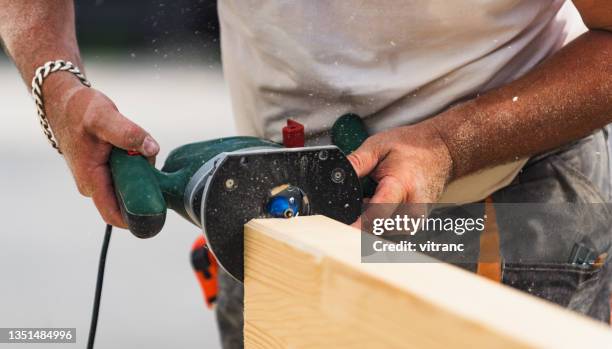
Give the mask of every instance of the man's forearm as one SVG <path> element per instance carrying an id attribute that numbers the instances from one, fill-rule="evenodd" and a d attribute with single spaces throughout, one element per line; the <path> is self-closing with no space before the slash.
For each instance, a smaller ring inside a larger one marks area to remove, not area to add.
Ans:
<path id="1" fill-rule="evenodd" d="M 428 121 L 434 125 L 448 146 L 453 162 L 452 178 L 457 178 L 484 168 L 543 152 L 584 136 L 612 121 L 612 34 L 608 32 L 592 31 L 581 36 L 520 79 L 501 88 L 487 93 L 475 99 L 455 107 Z"/>
<path id="2" fill-rule="evenodd" d="M 30 0 L 26 1 L 0 0 L 0 37 L 8 54 L 14 61 L 24 81 L 29 85 L 35 70 L 39 66 L 50 60 L 60 59 L 69 60 L 81 67 L 81 62 L 75 32 L 73 0 Z"/>

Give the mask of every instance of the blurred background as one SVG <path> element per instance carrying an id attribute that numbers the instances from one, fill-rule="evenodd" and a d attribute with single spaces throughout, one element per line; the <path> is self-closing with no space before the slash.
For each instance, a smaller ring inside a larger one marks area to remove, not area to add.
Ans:
<path id="1" fill-rule="evenodd" d="M 91 201 L 79 195 L 66 165 L 47 143 L 37 122 L 34 105 L 14 66 L 2 53 L 0 59 L 0 97 L 2 120 L 0 126 L 0 189 L 3 198 L 0 202 L 0 327 L 77 327 L 77 347 L 85 347 L 89 327 L 97 267 L 104 225 Z M 162 147 L 158 162 L 162 162 L 170 150 L 185 143 L 235 134 L 229 100 L 221 72 L 216 2 L 212 0 L 146 1 L 76 0 L 78 34 L 87 74 L 92 84 L 112 98 L 121 111 L 153 134 Z M 214 314 L 207 309 L 189 262 L 191 244 L 199 234 L 199 230 L 171 212 L 163 232 L 154 239 L 140 240 L 123 230 L 116 230 L 112 238 L 108 258 L 96 344 L 96 348 L 220 348 Z M 49 348 L 62 346 L 51 344 L 19 346 Z"/>

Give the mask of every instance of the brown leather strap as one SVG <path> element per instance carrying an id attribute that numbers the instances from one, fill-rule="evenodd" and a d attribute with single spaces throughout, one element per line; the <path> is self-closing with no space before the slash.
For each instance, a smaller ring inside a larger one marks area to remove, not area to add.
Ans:
<path id="1" fill-rule="evenodd" d="M 477 267 L 477 274 L 496 282 L 501 282 L 501 262 L 499 240 L 499 232 L 496 220 L 496 214 L 492 198 L 489 196 L 485 201 L 485 214 L 486 218 L 485 223 L 485 228 L 480 237 L 480 248 L 479 261 Z"/>

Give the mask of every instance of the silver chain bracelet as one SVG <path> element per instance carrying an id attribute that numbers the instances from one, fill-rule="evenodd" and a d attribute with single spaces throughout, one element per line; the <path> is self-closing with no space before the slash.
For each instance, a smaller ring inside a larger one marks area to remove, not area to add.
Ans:
<path id="1" fill-rule="evenodd" d="M 52 73 L 59 71 L 66 71 L 75 75 L 81 82 L 85 86 L 90 87 L 91 85 L 87 79 L 73 63 L 69 61 L 57 60 L 53 61 L 49 61 L 37 68 L 31 84 L 32 88 L 31 93 L 36 105 L 39 121 L 44 133 L 52 147 L 56 149 L 60 155 L 62 153 L 47 119 L 44 108 L 44 100 L 42 94 L 42 85 L 45 78 L 46 78 Z"/>

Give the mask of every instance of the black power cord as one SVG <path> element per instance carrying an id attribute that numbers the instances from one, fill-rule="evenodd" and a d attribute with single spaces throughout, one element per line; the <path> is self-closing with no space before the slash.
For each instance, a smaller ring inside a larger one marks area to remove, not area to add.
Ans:
<path id="1" fill-rule="evenodd" d="M 98 319 L 99 311 L 104 275 L 105 266 L 106 262 L 106 258 L 109 246 L 112 229 L 112 225 L 106 225 L 105 235 L 104 238 L 100 255 L 95 292 L 95 296 L 94 301 L 87 347 L 89 349 L 93 349 L 94 345 Z"/>

